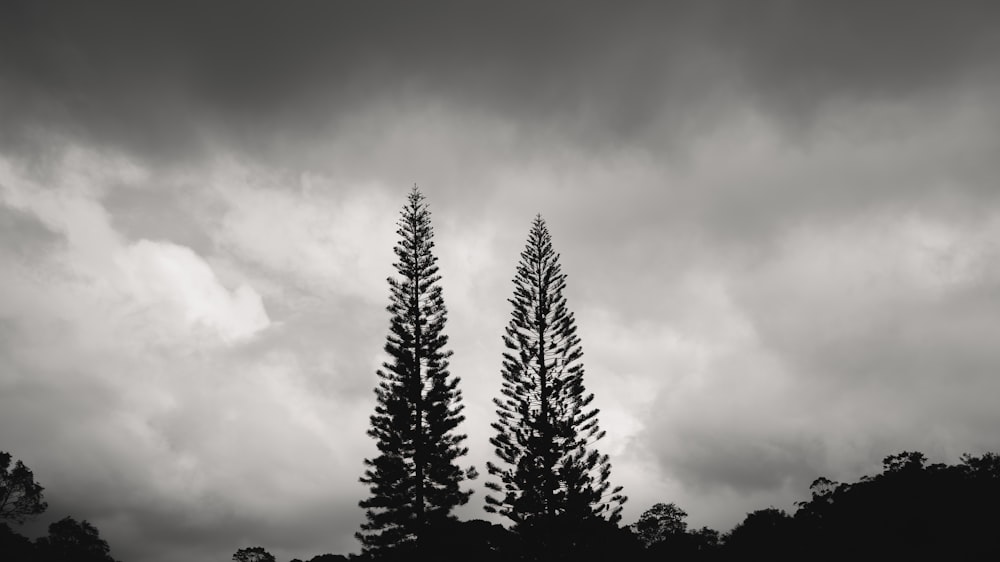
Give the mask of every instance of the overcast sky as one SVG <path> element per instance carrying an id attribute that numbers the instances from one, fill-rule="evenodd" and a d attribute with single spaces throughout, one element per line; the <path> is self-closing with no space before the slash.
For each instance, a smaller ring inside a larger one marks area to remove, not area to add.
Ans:
<path id="1" fill-rule="evenodd" d="M 227 561 L 238 547 L 261 545 L 282 559 L 359 551 L 362 459 L 377 452 L 366 432 L 388 324 L 388 286 L 397 219 L 411 185 L 420 185 L 432 212 L 455 374 L 462 378 L 470 463 L 485 474 L 503 347 L 515 266 L 536 212 L 546 219 L 567 278 L 566 294 L 582 340 L 587 389 L 595 393 L 614 483 L 626 487 L 625 524 L 656 502 L 677 502 L 692 524 L 727 531 L 749 511 L 774 505 L 791 511 L 818 475 L 845 481 L 876 472 L 887 454 L 919 449 L 935 463 L 1000 449 L 1000 5 L 995 2 L 361 2 L 63 3 L 13 1 L 0 10 L 0 447 L 33 468 L 51 506 L 32 532 L 66 515 L 91 521 L 124 562 Z M 462 518 L 485 518 L 481 477 Z"/>

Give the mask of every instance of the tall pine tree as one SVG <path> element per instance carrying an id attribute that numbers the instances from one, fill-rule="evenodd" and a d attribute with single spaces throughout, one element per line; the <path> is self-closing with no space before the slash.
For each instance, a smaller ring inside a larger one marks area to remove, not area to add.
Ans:
<path id="1" fill-rule="evenodd" d="M 364 553 L 378 557 L 391 553 L 426 552 L 428 541 L 436 527 L 453 520 L 452 509 L 467 502 L 472 492 L 460 488 L 464 478 L 475 478 L 475 469 L 461 470 L 456 461 L 469 450 L 461 445 L 466 436 L 455 431 L 463 419 L 459 378 L 448 373 L 448 359 L 453 352 L 446 350 L 448 338 L 443 332 L 447 316 L 440 286 L 429 213 L 422 194 L 414 185 L 398 222 L 400 239 L 395 247 L 397 278 L 389 277 L 391 322 L 385 350 L 391 358 L 377 372 L 379 382 L 375 390 L 377 402 L 368 434 L 377 440 L 379 454 L 373 459 L 365 459 L 366 470 L 360 480 L 370 488 L 370 497 L 358 503 L 366 512 L 367 519 L 356 536 L 362 543 Z"/>
<path id="2" fill-rule="evenodd" d="M 567 284 L 542 216 L 536 216 L 514 277 L 513 312 L 503 340 L 507 348 L 503 356 L 501 397 L 494 399 L 499 420 L 492 424 L 496 434 L 490 441 L 503 464 L 487 463 L 489 473 L 500 480 L 486 483 L 496 494 L 487 496 L 485 510 L 509 518 L 540 559 L 556 559 L 570 555 L 575 543 L 572 529 L 583 529 L 601 520 L 617 524 L 625 498 L 620 487 L 611 488 L 609 456 L 600 454 L 593 444 L 605 435 L 598 427 L 597 408 L 589 408 L 594 396 L 586 392 L 583 381 L 582 351 L 573 316 L 562 293 Z"/>

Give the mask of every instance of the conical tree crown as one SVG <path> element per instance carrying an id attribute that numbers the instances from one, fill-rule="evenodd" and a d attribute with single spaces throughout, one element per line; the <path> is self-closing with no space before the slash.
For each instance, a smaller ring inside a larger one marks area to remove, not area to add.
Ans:
<path id="1" fill-rule="evenodd" d="M 617 523 L 625 499 L 619 487 L 610 487 L 610 460 L 593 446 L 605 434 L 599 429 L 596 408 L 590 407 L 594 395 L 585 391 L 581 342 L 563 293 L 566 283 L 545 222 L 539 215 L 534 221 L 513 281 L 512 314 L 503 339 L 507 350 L 503 355 L 501 396 L 494 399 L 498 419 L 492 426 L 496 433 L 490 441 L 502 464 L 488 463 L 488 471 L 500 481 L 487 482 L 487 486 L 497 494 L 488 496 L 485 510 L 509 517 L 520 529 L 537 528 L 555 530 L 559 522 L 601 519 Z"/>
<path id="2" fill-rule="evenodd" d="M 379 453 L 374 459 L 365 459 L 366 470 L 360 481 L 370 487 L 370 497 L 360 502 L 368 518 L 357 535 L 368 555 L 409 548 L 419 548 L 432 524 L 452 519 L 451 509 L 467 502 L 472 490 L 461 490 L 461 483 L 467 477 L 474 477 L 474 471 L 463 472 L 455 461 L 469 450 L 461 445 L 466 436 L 455 431 L 463 420 L 459 377 L 450 376 L 448 359 L 453 352 L 447 349 L 448 338 L 443 331 L 447 317 L 435 256 L 430 214 L 418 189 L 414 186 L 402 211 L 397 230 L 400 238 L 394 249 L 397 259 L 394 266 L 399 276 L 387 279 L 390 289 L 390 326 L 384 349 L 389 358 L 377 372 L 376 405 L 368 434 L 376 440 Z"/>

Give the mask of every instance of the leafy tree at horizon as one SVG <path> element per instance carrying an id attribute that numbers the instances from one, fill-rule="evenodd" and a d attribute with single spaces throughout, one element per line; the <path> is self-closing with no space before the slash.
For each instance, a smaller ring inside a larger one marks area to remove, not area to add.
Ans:
<path id="1" fill-rule="evenodd" d="M 503 338 L 507 350 L 503 356 L 501 397 L 494 398 L 498 420 L 491 425 L 497 434 L 489 440 L 503 464 L 486 463 L 489 473 L 500 480 L 488 482 L 487 487 L 498 495 L 487 495 L 485 510 L 507 517 L 543 559 L 563 556 L 576 547 L 576 536 L 598 520 L 617 525 L 625 499 L 621 487 L 610 487 L 610 460 L 593 446 L 605 433 L 599 429 L 596 408 L 589 408 L 594 396 L 586 392 L 583 381 L 582 349 L 573 318 L 562 293 L 566 283 L 544 221 L 539 214 L 534 220 L 513 281 L 512 316 Z"/>
<path id="2" fill-rule="evenodd" d="M 360 481 L 370 487 L 370 497 L 358 503 L 366 512 L 366 521 L 355 536 L 360 540 L 365 554 L 378 555 L 410 548 L 424 550 L 433 525 L 454 519 L 452 509 L 467 502 L 473 491 L 460 489 L 463 479 L 476 477 L 475 469 L 461 470 L 455 461 L 469 451 L 461 445 L 467 435 L 457 433 L 456 428 L 463 420 L 459 377 L 450 375 L 448 368 L 451 351 L 446 349 L 448 338 L 443 331 L 447 317 L 436 261 L 429 211 L 419 190 L 414 185 L 402 210 L 397 232 L 401 238 L 393 249 L 398 260 L 394 265 L 399 277 L 389 277 L 391 322 L 385 350 L 391 358 L 377 372 L 379 382 L 375 390 L 377 403 L 368 434 L 376 440 L 379 453 L 374 459 L 365 459 L 366 470 Z"/>
<path id="3" fill-rule="evenodd" d="M 235 562 L 276 562 L 276 558 L 270 553 L 262 547 L 258 546 L 254 547 L 239 548 L 236 553 L 233 554 L 232 559 Z"/>
<path id="4" fill-rule="evenodd" d="M 673 536 L 686 534 L 687 530 L 687 524 L 685 520 L 688 514 L 674 503 L 664 503 L 660 502 L 643 512 L 640 517 L 630 528 L 637 537 L 647 548 L 656 543 L 661 542 Z"/>
<path id="5" fill-rule="evenodd" d="M 11 471 L 12 454 L 0 450 L 0 520 L 6 520 L 21 524 L 45 511 L 48 505 L 43 498 L 43 487 L 35 482 L 33 473 L 21 460 L 17 461 Z"/>
<path id="6" fill-rule="evenodd" d="M 78 521 L 72 517 L 67 516 L 60 520 L 49 525 L 49 536 L 38 539 L 35 544 L 35 559 L 39 562 L 118 562 L 110 555 L 110 547 L 107 542 L 101 538 L 98 529 L 86 520 Z"/>

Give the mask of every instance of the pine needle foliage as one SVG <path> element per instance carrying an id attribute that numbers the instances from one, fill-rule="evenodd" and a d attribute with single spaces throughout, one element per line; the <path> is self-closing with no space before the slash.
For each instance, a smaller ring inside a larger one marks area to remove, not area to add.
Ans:
<path id="1" fill-rule="evenodd" d="M 370 487 L 370 496 L 358 503 L 366 512 L 366 519 L 356 537 L 361 541 L 364 553 L 376 557 L 422 551 L 435 526 L 454 519 L 452 509 L 467 502 L 472 492 L 461 488 L 464 479 L 476 477 L 474 469 L 461 470 L 456 461 L 469 450 L 461 445 L 467 435 L 457 433 L 457 427 L 464 419 L 459 377 L 450 375 L 448 341 L 444 329 L 447 317 L 436 261 L 429 211 L 419 190 L 414 186 L 402 210 L 397 232 L 400 238 L 395 247 L 397 277 L 387 278 L 390 289 L 390 329 L 384 349 L 389 358 L 377 372 L 379 381 L 375 391 L 377 402 L 368 434 L 377 441 L 378 456 L 363 461 L 367 467 L 360 481 Z"/>
<path id="2" fill-rule="evenodd" d="M 522 535 L 553 544 L 559 541 L 554 535 L 600 519 L 617 525 L 625 498 L 620 487 L 611 487 L 609 457 L 601 454 L 593 445 L 606 434 L 599 428 L 596 408 L 590 407 L 594 395 L 585 391 L 581 342 L 563 293 L 567 284 L 545 223 L 540 215 L 535 218 L 513 282 L 512 314 L 503 339 L 507 350 L 503 355 L 501 396 L 494 399 L 498 420 L 492 424 L 495 434 L 490 440 L 502 464 L 487 463 L 489 474 L 497 479 L 486 484 L 495 494 L 487 495 L 485 511 L 508 517 Z"/>

